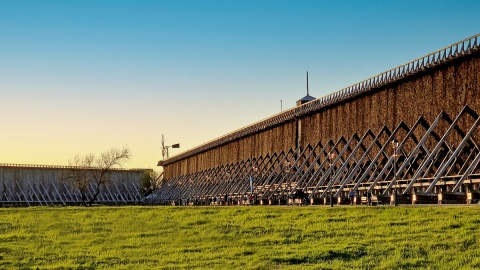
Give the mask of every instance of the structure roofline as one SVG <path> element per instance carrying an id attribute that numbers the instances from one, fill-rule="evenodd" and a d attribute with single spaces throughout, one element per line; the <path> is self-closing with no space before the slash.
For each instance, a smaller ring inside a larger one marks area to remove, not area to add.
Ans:
<path id="1" fill-rule="evenodd" d="M 354 98 L 374 91 L 390 84 L 404 79 L 462 57 L 466 57 L 480 50 L 480 33 L 436 51 L 403 64 L 347 87 L 304 104 L 281 112 L 270 117 L 259 121 L 234 131 L 215 139 L 164 160 L 158 162 L 158 166 L 165 166 L 178 161 L 239 139 L 262 131 L 286 122 L 295 120 L 296 118 L 316 112 Z"/>

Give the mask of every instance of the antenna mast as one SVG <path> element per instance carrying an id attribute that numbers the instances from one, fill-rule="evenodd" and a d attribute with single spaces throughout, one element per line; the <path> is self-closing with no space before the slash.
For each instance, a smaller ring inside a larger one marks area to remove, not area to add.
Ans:
<path id="1" fill-rule="evenodd" d="M 309 84 L 308 80 L 309 82 L 308 77 L 308 70 L 307 72 L 307 97 L 309 94 L 309 89 L 308 82 Z"/>
<path id="2" fill-rule="evenodd" d="M 164 136 L 162 133 L 162 157 L 164 161 L 165 159 L 166 152 L 169 150 L 166 151 L 165 145 L 164 142 Z M 168 159 L 168 156 L 167 157 Z"/>

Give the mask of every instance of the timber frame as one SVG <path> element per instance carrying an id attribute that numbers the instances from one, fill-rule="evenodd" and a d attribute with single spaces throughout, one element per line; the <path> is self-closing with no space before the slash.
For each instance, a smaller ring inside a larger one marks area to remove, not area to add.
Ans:
<path id="1" fill-rule="evenodd" d="M 419 58 L 321 98 L 283 112 L 238 130 L 158 163 L 164 167 L 165 183 L 158 193 L 162 202 L 169 203 L 173 201 L 207 203 L 234 200 L 238 203 L 253 194 L 255 202 L 266 204 L 286 204 L 299 192 L 307 194 L 309 203 L 326 202 L 330 194 L 340 202 L 346 199 L 351 188 L 360 197 L 369 193 L 388 200 L 394 190 L 398 191 L 401 200 L 415 203 L 437 194 L 475 192 L 479 189 L 480 177 L 479 167 L 480 159 L 479 139 L 480 81 L 480 35 L 476 35 Z M 395 156 L 391 145 L 393 139 L 399 142 Z"/>

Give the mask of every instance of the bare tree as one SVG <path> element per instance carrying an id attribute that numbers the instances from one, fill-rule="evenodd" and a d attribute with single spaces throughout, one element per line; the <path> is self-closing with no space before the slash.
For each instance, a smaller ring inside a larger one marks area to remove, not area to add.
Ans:
<path id="1" fill-rule="evenodd" d="M 96 201 L 102 185 L 104 185 L 109 181 L 112 170 L 120 167 L 131 158 L 131 153 L 127 146 L 122 148 L 123 149 L 113 148 L 103 153 L 98 158 L 91 154 L 83 156 L 77 155 L 74 157 L 73 161 L 69 161 L 69 165 L 74 167 L 66 172 L 63 176 L 63 180 L 72 182 L 74 188 L 78 190 L 81 196 L 81 199 L 84 206 L 91 206 Z"/>
<path id="2" fill-rule="evenodd" d="M 153 193 L 161 184 L 163 180 L 163 172 L 160 172 L 152 170 L 147 170 L 149 171 L 146 171 L 142 178 L 141 183 L 142 181 L 142 189 L 143 196 L 147 196 Z"/>
<path id="3" fill-rule="evenodd" d="M 142 183 L 141 188 L 142 190 L 140 191 L 143 195 L 141 202 L 145 204 L 153 204 L 157 203 L 158 195 L 159 194 L 155 194 L 155 192 L 161 185 L 163 181 L 163 172 L 153 171 L 155 170 L 150 170 L 145 172 L 142 178 L 141 183 Z"/>

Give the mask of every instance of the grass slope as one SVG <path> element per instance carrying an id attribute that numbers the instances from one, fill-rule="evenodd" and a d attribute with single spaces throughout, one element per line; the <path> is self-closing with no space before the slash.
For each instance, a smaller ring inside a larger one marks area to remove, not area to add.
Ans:
<path id="1" fill-rule="evenodd" d="M 434 207 L 197 207 L 132 207 L 60 208 L 14 208 L 0 209 L 0 269 L 331 269 L 480 269 L 480 207 Z"/>

